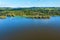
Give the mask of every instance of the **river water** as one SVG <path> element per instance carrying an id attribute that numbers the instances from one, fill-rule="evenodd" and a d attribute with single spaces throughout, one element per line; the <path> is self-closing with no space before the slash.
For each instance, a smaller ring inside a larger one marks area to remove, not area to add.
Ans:
<path id="1" fill-rule="evenodd" d="M 57 17 L 52 17 L 49 19 L 34 19 L 28 18 L 14 17 L 8 17 L 5 19 L 0 19 L 0 40 L 60 40 L 60 16 L 55 16 Z"/>

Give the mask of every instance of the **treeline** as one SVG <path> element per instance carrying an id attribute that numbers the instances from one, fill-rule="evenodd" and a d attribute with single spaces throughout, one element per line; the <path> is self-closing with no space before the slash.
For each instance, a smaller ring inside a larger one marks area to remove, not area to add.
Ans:
<path id="1" fill-rule="evenodd" d="M 0 16 L 4 15 L 5 16 L 24 16 L 31 15 L 31 16 L 35 15 L 33 16 L 37 15 L 41 16 L 48 15 L 52 16 L 56 15 L 60 15 L 60 7 L 37 7 L 25 8 L 13 8 L 5 7 L 7 8 L 3 7 L 5 8 L 0 8 Z"/>

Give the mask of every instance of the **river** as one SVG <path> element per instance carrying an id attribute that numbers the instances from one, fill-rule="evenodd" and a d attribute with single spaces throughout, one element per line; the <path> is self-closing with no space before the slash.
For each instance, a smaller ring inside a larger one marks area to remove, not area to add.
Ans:
<path id="1" fill-rule="evenodd" d="M 5 19 L 0 19 L 0 40 L 60 40 L 60 16 L 55 16 L 57 17 L 52 17 L 49 19 L 34 19 L 28 18 L 14 17 L 8 17 Z"/>

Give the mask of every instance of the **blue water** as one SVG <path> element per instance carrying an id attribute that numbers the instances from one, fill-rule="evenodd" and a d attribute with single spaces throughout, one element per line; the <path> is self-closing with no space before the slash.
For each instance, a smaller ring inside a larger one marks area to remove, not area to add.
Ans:
<path id="1" fill-rule="evenodd" d="M 29 18 L 31 19 L 27 18 L 15 17 L 8 17 L 5 19 L 0 19 L 0 40 L 29 40 L 29 39 L 33 40 L 37 39 L 36 40 L 44 39 L 48 40 L 46 39 L 59 39 L 60 37 L 60 16 L 55 16 L 57 17 L 52 17 L 49 19 L 33 19 Z"/>

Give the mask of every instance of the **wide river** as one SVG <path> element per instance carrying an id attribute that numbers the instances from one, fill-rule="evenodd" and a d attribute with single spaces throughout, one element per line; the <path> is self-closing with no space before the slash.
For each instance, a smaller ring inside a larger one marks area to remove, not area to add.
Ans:
<path id="1" fill-rule="evenodd" d="M 34 19 L 28 18 L 14 17 L 8 17 L 5 19 L 0 19 L 0 40 L 60 40 L 60 16 L 55 16 L 57 17 L 52 17 L 49 19 Z"/>

